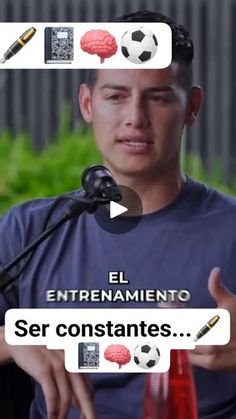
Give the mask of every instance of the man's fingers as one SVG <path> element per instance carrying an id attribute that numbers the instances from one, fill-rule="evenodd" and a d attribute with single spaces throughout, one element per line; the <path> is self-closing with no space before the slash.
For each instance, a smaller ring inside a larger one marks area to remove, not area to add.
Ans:
<path id="1" fill-rule="evenodd" d="M 210 274 L 208 281 L 208 289 L 211 296 L 215 301 L 218 307 L 228 306 L 227 305 L 228 299 L 235 296 L 224 286 L 224 285 L 221 281 L 220 269 L 218 267 L 214 267 L 216 268 L 213 268 Z"/>
<path id="2" fill-rule="evenodd" d="M 58 392 L 59 396 L 57 403 L 59 407 L 57 419 L 66 419 L 71 403 L 72 395 L 72 391 L 68 374 L 64 367 L 64 355 L 59 353 L 59 351 L 53 354 L 51 360 L 53 371 L 54 381 L 57 387 Z"/>
<path id="3" fill-rule="evenodd" d="M 73 393 L 75 400 L 80 407 L 83 414 L 86 419 L 96 419 L 95 406 L 94 408 L 93 399 L 93 395 L 89 386 L 86 377 L 82 374 L 75 373 L 77 374 L 70 373 L 71 386 L 73 390 Z"/>
<path id="4" fill-rule="evenodd" d="M 194 365 L 200 367 L 205 368 L 212 371 L 229 370 L 233 371 L 232 370 L 232 359 L 235 359 L 236 353 L 236 352 L 233 348 L 233 350 L 229 351 L 227 356 L 225 356 L 225 352 L 221 351 L 222 352 L 202 353 L 197 353 L 193 351 L 190 351 L 189 356 L 190 362 Z"/>
<path id="5" fill-rule="evenodd" d="M 58 401 L 59 399 L 59 395 L 54 377 L 50 370 L 49 373 L 45 375 L 45 377 L 41 384 L 45 399 L 47 411 L 48 419 L 57 419 L 59 414 L 59 405 Z"/>
<path id="6" fill-rule="evenodd" d="M 11 347 L 12 357 L 17 363 L 21 367 L 41 385 L 44 395 L 47 409 L 48 419 L 66 419 L 69 408 L 75 399 L 77 407 L 81 409 L 86 419 L 96 419 L 95 409 L 93 404 L 91 387 L 87 381 L 86 376 L 78 373 L 73 374 L 66 371 L 64 365 L 64 352 L 56 350 L 48 350 L 45 346 L 39 346 L 29 347 Z"/>
<path id="7" fill-rule="evenodd" d="M 90 393 L 92 400 L 94 397 L 94 387 L 92 382 L 85 373 L 84 375 L 83 373 L 83 378 L 87 386 Z"/>
<path id="8" fill-rule="evenodd" d="M 196 349 L 191 350 L 190 353 L 199 354 L 211 354 L 216 352 L 219 351 L 219 346 L 215 345 L 210 345 L 202 346 L 198 345 L 194 348 Z"/>
<path id="9" fill-rule="evenodd" d="M 193 353 L 189 355 L 190 362 L 195 366 L 196 366 L 211 370 L 213 369 L 213 364 L 215 368 L 215 358 L 210 355 L 194 354 Z"/>
<path id="10" fill-rule="evenodd" d="M 48 416 L 48 419 L 66 419 L 71 402 L 71 391 L 70 382 L 67 373 L 64 368 L 64 363 L 63 354 L 59 351 L 49 351 L 45 348 L 43 349 L 45 356 L 45 365 L 46 367 L 43 375 L 44 379 L 41 382 L 46 404 Z"/>
<path id="11" fill-rule="evenodd" d="M 63 351 L 53 350 L 49 350 L 44 346 L 38 346 L 32 347 L 28 346 L 18 347 L 11 347 L 12 356 L 16 363 L 37 381 L 42 386 L 42 390 L 44 395 L 46 404 L 48 419 L 66 419 L 71 402 L 72 393 L 69 376 L 64 367 L 64 355 Z"/>
<path id="12" fill-rule="evenodd" d="M 223 353 L 228 353 L 229 351 L 236 350 L 236 339 L 233 339 L 225 345 L 201 345 L 203 346 L 197 345 L 192 351 L 191 349 L 190 353 L 199 354 L 207 354 L 220 353 L 225 352 Z"/>

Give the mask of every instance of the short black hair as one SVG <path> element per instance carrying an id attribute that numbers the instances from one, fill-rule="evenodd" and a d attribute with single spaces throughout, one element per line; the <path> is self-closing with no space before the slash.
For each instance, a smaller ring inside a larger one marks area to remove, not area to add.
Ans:
<path id="1" fill-rule="evenodd" d="M 181 86 L 188 90 L 191 86 L 193 77 L 192 62 L 194 54 L 194 50 L 193 43 L 190 37 L 189 33 L 185 27 L 181 25 L 176 23 L 174 19 L 158 12 L 151 11 L 147 10 L 139 10 L 141 11 L 134 12 L 117 17 L 110 20 L 110 21 L 115 22 L 161 22 L 165 23 L 169 25 L 172 31 L 172 60 L 180 64 L 179 77 L 179 82 Z M 97 77 L 97 71 L 90 69 L 87 74 L 87 83 L 91 88 L 95 85 Z"/>

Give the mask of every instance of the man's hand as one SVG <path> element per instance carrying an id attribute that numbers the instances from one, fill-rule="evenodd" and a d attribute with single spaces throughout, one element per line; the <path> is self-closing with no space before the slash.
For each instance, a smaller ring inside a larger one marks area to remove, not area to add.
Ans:
<path id="1" fill-rule="evenodd" d="M 212 370 L 236 371 L 236 295 L 232 294 L 229 290 L 224 287 L 220 280 L 220 268 L 214 268 L 211 272 L 208 282 L 208 288 L 211 295 L 217 304 L 217 308 L 224 308 L 228 310 L 231 316 L 231 333 L 230 342 L 226 345 L 197 346 L 193 351 L 190 351 L 190 359 L 193 365 L 195 365 Z"/>
<path id="2" fill-rule="evenodd" d="M 16 363 L 39 383 L 42 387 L 45 398 L 47 409 L 48 419 L 66 419 L 69 409 L 72 404 L 78 407 L 83 413 L 83 419 L 96 419 L 95 411 L 92 400 L 92 393 L 87 380 L 84 374 L 76 373 L 70 373 L 65 370 L 64 363 L 64 352 L 60 350 L 49 350 L 44 346 L 13 346 L 9 345 L 9 350 L 13 359 Z"/>

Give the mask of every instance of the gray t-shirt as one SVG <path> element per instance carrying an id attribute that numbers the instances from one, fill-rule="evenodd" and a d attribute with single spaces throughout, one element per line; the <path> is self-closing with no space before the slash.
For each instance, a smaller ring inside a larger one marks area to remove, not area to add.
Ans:
<path id="1" fill-rule="evenodd" d="M 94 216 L 86 213 L 64 225 L 43 243 L 39 247 L 21 276 L 19 282 L 19 307 L 59 308 L 118 307 L 155 307 L 156 303 L 119 302 L 115 303 L 53 302 L 45 302 L 46 289 L 109 289 L 108 278 L 108 271 L 124 271 L 126 277 L 130 282 L 127 289 L 188 289 L 192 295 L 192 300 L 186 307 L 214 308 L 216 304 L 210 295 L 207 286 L 209 274 L 213 267 L 220 266 L 223 284 L 236 294 L 236 200 L 219 193 L 188 177 L 186 185 L 175 201 L 159 211 L 143 216 L 141 222 L 134 230 L 124 234 L 112 234 L 105 231 L 98 225 Z M 95 400 L 99 419 L 142 419 L 144 388 L 146 374 L 97 374 L 89 374 L 94 384 L 96 392 Z M 1 219 L 0 226 L 1 241 L 0 246 L 0 263 L 4 265 L 41 233 L 48 213 L 54 203 L 55 199 L 41 199 L 31 201 L 15 207 Z M 197 392 L 200 419 L 236 419 L 236 372 L 214 372 L 194 367 L 194 374 Z M 31 409 L 31 419 L 47 419 L 46 410 L 43 396 L 40 386 L 36 384 L 36 394 Z M 57 206 L 50 219 L 50 223 L 60 217 L 68 203 L 64 201 Z M 0 316 L 3 322 L 3 316 L 9 304 L 0 295 Z M 71 409 L 67 419 L 78 419 L 78 413 L 75 409 Z M 22 265 L 10 273 L 15 275 Z"/>

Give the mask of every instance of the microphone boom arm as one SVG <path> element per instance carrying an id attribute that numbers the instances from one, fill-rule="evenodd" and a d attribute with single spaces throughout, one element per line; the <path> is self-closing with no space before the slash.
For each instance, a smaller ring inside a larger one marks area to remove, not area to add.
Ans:
<path id="1" fill-rule="evenodd" d="M 31 243 L 24 249 L 13 259 L 0 271 L 0 292 L 2 292 L 17 279 L 17 277 L 11 278 L 7 273 L 30 253 L 35 250 L 38 246 L 63 224 L 67 221 L 79 216 L 86 211 L 93 214 L 99 205 L 105 204 L 111 201 L 107 199 L 97 198 L 90 199 L 83 197 L 79 198 L 73 199 L 74 202 L 71 204 L 69 206 L 62 216 L 57 220 L 42 233 Z"/>

